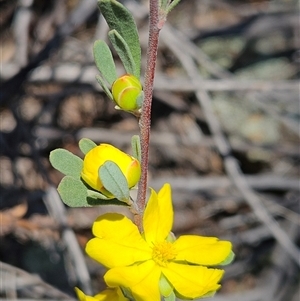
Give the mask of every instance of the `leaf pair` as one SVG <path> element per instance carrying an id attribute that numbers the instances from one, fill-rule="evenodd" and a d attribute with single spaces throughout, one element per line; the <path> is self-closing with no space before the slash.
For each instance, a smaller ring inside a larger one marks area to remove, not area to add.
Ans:
<path id="1" fill-rule="evenodd" d="M 141 51 L 137 28 L 134 20 L 130 12 L 120 3 L 114 0 L 99 0 L 98 5 L 109 26 L 110 30 L 108 34 L 110 40 L 121 60 L 127 73 L 133 75 L 139 79 L 140 77 L 141 55 Z M 108 97 L 113 100 L 113 98 L 107 83 L 110 87 L 117 78 L 116 68 L 111 51 L 107 44 L 103 40 L 99 40 L 94 43 L 93 51 L 96 65 L 101 75 L 95 77 Z"/>
<path id="2" fill-rule="evenodd" d="M 50 153 L 50 161 L 53 167 L 65 175 L 65 176 L 61 181 L 58 187 L 58 191 L 64 203 L 71 207 L 88 207 L 98 205 L 109 205 L 107 204 L 122 205 L 128 203 L 130 198 L 128 185 L 125 177 L 117 164 L 111 161 L 106 161 L 99 169 L 99 176 L 104 186 L 112 195 L 112 197 L 108 197 L 96 191 L 89 188 L 81 179 L 81 173 L 83 166 L 83 160 L 65 149 L 56 149 Z M 79 145 L 81 151 L 85 154 L 98 145 L 89 139 L 84 138 L 80 140 Z"/>

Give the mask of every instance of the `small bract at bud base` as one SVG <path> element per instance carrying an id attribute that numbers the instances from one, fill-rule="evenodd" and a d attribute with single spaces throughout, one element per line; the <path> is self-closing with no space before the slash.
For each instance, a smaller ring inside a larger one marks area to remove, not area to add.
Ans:
<path id="1" fill-rule="evenodd" d="M 141 108 L 140 107 L 140 102 L 138 101 L 138 97 L 142 92 L 142 86 L 139 80 L 135 76 L 130 74 L 127 74 L 120 77 L 113 83 L 112 88 L 112 92 L 113 98 L 116 103 L 122 110 L 129 111 L 136 111 Z"/>

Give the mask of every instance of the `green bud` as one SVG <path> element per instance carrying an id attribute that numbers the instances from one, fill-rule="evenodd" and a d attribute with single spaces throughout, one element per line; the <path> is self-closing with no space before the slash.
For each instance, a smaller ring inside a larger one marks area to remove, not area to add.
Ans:
<path id="1" fill-rule="evenodd" d="M 139 98 L 142 92 L 142 86 L 139 80 L 133 75 L 129 74 L 125 74 L 117 79 L 112 86 L 112 92 L 113 98 L 117 105 L 122 109 L 126 111 L 137 111 L 141 106 L 141 102 Z"/>

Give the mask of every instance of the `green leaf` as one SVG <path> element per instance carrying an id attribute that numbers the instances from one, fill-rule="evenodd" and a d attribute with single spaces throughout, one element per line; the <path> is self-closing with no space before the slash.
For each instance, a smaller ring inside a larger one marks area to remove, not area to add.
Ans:
<path id="1" fill-rule="evenodd" d="M 59 148 L 52 151 L 50 154 L 49 160 L 53 167 L 62 173 L 69 176 L 79 179 L 83 165 L 83 160 L 77 156 L 68 151 L 64 149 Z"/>
<path id="2" fill-rule="evenodd" d="M 117 74 L 115 65 L 112 54 L 109 47 L 108 46 L 105 42 L 101 40 L 97 40 L 94 44 L 93 50 L 95 62 L 98 69 L 102 75 L 105 80 L 106 80 L 111 86 L 116 79 L 117 79 Z"/>
<path id="3" fill-rule="evenodd" d="M 103 205 L 121 205 L 123 206 L 127 204 L 118 200 L 114 198 L 108 198 L 98 192 L 94 191 L 88 189 L 81 180 L 75 179 L 70 176 L 65 176 L 61 181 L 58 187 L 58 191 L 62 199 L 65 204 L 71 207 L 89 207 Z"/>
<path id="4" fill-rule="evenodd" d="M 79 142 L 79 147 L 82 152 L 82 153 L 86 155 L 90 150 L 97 146 L 97 144 L 91 140 L 87 138 L 82 138 Z"/>
<path id="5" fill-rule="evenodd" d="M 132 54 L 128 45 L 126 42 L 119 33 L 115 30 L 111 30 L 108 34 L 110 40 L 112 44 L 119 56 L 123 64 L 127 74 L 132 74 L 139 78 L 139 77 L 140 76 L 135 73 L 136 71 L 135 62 L 133 58 Z"/>
<path id="6" fill-rule="evenodd" d="M 65 204 L 71 207 L 87 207 L 91 206 L 87 201 L 87 189 L 83 182 L 70 176 L 65 176 L 61 181 L 57 189 L 62 199 Z"/>
<path id="7" fill-rule="evenodd" d="M 222 266 L 230 264 L 234 259 L 235 257 L 235 253 L 234 255 L 233 251 L 231 251 L 227 258 L 222 262 L 219 264 Z"/>
<path id="8" fill-rule="evenodd" d="M 104 80 L 100 75 L 96 75 L 96 79 L 98 83 L 99 83 L 103 90 L 110 99 L 113 100 L 113 97 L 111 92 L 107 86 Z"/>
<path id="9" fill-rule="evenodd" d="M 129 10 L 125 7 L 119 2 L 115 0 L 99 0 L 98 5 L 101 11 L 109 26 L 110 30 L 116 30 L 122 37 L 128 45 L 133 58 L 135 63 L 135 71 L 133 74 L 138 78 L 140 78 L 141 58 L 141 50 L 137 28 L 134 20 Z"/>
<path id="10" fill-rule="evenodd" d="M 133 135 L 135 136 L 132 136 L 131 140 L 131 144 L 132 148 L 133 156 L 135 158 L 140 162 L 141 162 L 141 152 L 140 137 L 137 135 Z"/>
<path id="11" fill-rule="evenodd" d="M 102 183 L 103 183 L 104 187 L 118 199 L 121 201 L 128 203 L 130 194 L 129 195 L 129 190 L 127 181 L 124 175 L 117 164 L 112 161 L 106 161 L 99 169 L 98 173 Z"/>

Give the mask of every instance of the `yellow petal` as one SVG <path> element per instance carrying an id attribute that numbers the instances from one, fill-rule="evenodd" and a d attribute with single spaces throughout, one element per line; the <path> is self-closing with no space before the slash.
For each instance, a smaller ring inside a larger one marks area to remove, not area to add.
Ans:
<path id="1" fill-rule="evenodd" d="M 97 300 L 95 298 L 90 296 L 86 296 L 79 288 L 75 287 L 75 292 L 77 296 L 80 301 L 93 301 Z"/>
<path id="2" fill-rule="evenodd" d="M 231 251 L 232 247 L 231 243 L 228 241 L 220 241 L 214 237 L 207 237 L 192 235 L 185 235 L 179 237 L 173 244 L 177 251 L 177 255 L 175 260 L 180 260 L 185 261 L 196 264 L 205 265 L 218 265 L 227 258 Z"/>
<path id="3" fill-rule="evenodd" d="M 171 189 L 170 184 L 166 183 L 161 189 L 158 194 L 151 188 L 151 194 L 144 213 L 143 223 L 144 231 L 145 238 L 149 245 L 153 245 L 153 243 L 162 241 L 166 239 L 168 235 L 171 230 L 173 222 L 173 211 L 171 195 Z"/>
<path id="4" fill-rule="evenodd" d="M 83 293 L 80 289 L 76 288 L 75 287 L 75 291 L 80 301 L 127 301 L 130 299 L 125 298 L 122 293 L 120 289 L 121 288 L 108 288 L 104 290 L 98 294 L 93 297 L 94 296 L 88 296 Z"/>
<path id="5" fill-rule="evenodd" d="M 89 256 L 109 268 L 113 267 L 130 265 L 136 262 L 144 261 L 150 259 L 152 255 L 152 250 L 141 236 L 137 227 L 131 220 L 121 214 L 111 213 L 107 213 L 97 218 L 93 225 L 93 233 L 96 237 L 89 241 L 86 246 L 86 251 Z"/>
<path id="6" fill-rule="evenodd" d="M 198 298 L 210 292 L 217 291 L 220 287 L 219 282 L 224 272 L 223 270 L 214 269 L 210 269 L 206 267 L 174 263 L 175 262 L 170 262 L 166 268 L 162 268 L 162 272 L 164 275 L 173 286 L 176 291 L 182 296 L 186 298 Z"/>
<path id="7" fill-rule="evenodd" d="M 83 163 L 83 168 L 81 174 L 82 179 L 92 188 L 101 192 L 106 195 L 109 194 L 103 185 L 98 175 L 98 170 L 105 162 L 109 160 L 115 162 L 119 167 L 126 178 L 128 183 L 128 187 L 130 188 L 136 185 L 139 180 L 141 171 L 140 164 L 136 159 L 132 157 L 111 145 L 107 144 L 100 144 L 92 149 L 85 155 Z"/>
<path id="8" fill-rule="evenodd" d="M 110 269 L 104 276 L 105 282 L 110 286 L 115 286 L 119 285 L 130 289 L 135 300 L 138 301 L 160 301 L 159 283 L 159 279 L 161 274 L 160 268 L 151 260 L 145 262 L 131 266 L 127 267 L 119 267 Z"/>
<path id="9" fill-rule="evenodd" d="M 121 291 L 120 288 L 115 287 L 113 288 L 108 288 L 103 291 L 95 296 L 96 299 L 100 301 L 129 301 L 129 299 L 125 297 L 124 296 Z"/>

